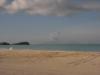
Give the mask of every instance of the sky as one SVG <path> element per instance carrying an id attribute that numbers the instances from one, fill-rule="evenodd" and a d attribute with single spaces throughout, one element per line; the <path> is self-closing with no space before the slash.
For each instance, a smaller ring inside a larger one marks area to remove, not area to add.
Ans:
<path id="1" fill-rule="evenodd" d="M 66 43 L 99 43 L 100 45 L 100 0 L 0 0 L 0 42 L 6 41 L 11 43 L 23 41 L 28 41 L 33 44 L 55 43 L 59 44 Z"/>

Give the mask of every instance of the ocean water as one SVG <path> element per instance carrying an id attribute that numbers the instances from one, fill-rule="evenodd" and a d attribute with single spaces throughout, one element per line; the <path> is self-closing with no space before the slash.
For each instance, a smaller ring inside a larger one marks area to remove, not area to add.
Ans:
<path id="1" fill-rule="evenodd" d="M 57 51 L 55 50 L 64 51 L 100 51 L 100 44 L 40 44 L 36 45 L 0 45 L 0 48 L 6 49 L 10 49 L 8 48 L 13 47 L 13 49 L 26 49 L 39 50 L 44 50 Z"/>

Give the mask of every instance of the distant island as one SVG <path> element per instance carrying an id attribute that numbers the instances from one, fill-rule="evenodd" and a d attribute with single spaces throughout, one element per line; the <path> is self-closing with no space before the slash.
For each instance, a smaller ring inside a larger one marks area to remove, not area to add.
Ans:
<path id="1" fill-rule="evenodd" d="M 20 42 L 11 44 L 7 42 L 1 42 L 0 45 L 30 45 L 30 43 L 28 42 Z"/>
<path id="2" fill-rule="evenodd" d="M 0 45 L 10 45 L 10 43 L 6 42 L 1 42 Z"/>
<path id="3" fill-rule="evenodd" d="M 13 45 L 30 45 L 30 43 L 28 42 L 21 42 L 12 44 Z"/>

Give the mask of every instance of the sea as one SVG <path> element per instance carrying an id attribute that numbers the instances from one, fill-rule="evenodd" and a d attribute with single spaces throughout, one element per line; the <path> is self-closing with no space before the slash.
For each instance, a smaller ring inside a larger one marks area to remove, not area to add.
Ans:
<path id="1" fill-rule="evenodd" d="M 0 49 L 3 50 L 1 49 L 6 49 L 13 48 L 13 51 L 15 49 L 19 50 L 23 49 L 21 50 L 25 49 L 28 50 L 26 49 L 33 50 L 43 50 L 56 51 L 100 51 L 100 44 L 36 44 L 32 45 L 0 45 Z"/>

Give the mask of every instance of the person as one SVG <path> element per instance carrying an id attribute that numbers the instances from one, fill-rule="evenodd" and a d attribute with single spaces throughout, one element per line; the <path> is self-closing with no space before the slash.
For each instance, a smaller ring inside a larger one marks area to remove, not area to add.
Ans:
<path id="1" fill-rule="evenodd" d="M 13 50 L 13 47 L 10 47 L 9 49 L 10 51 Z"/>

